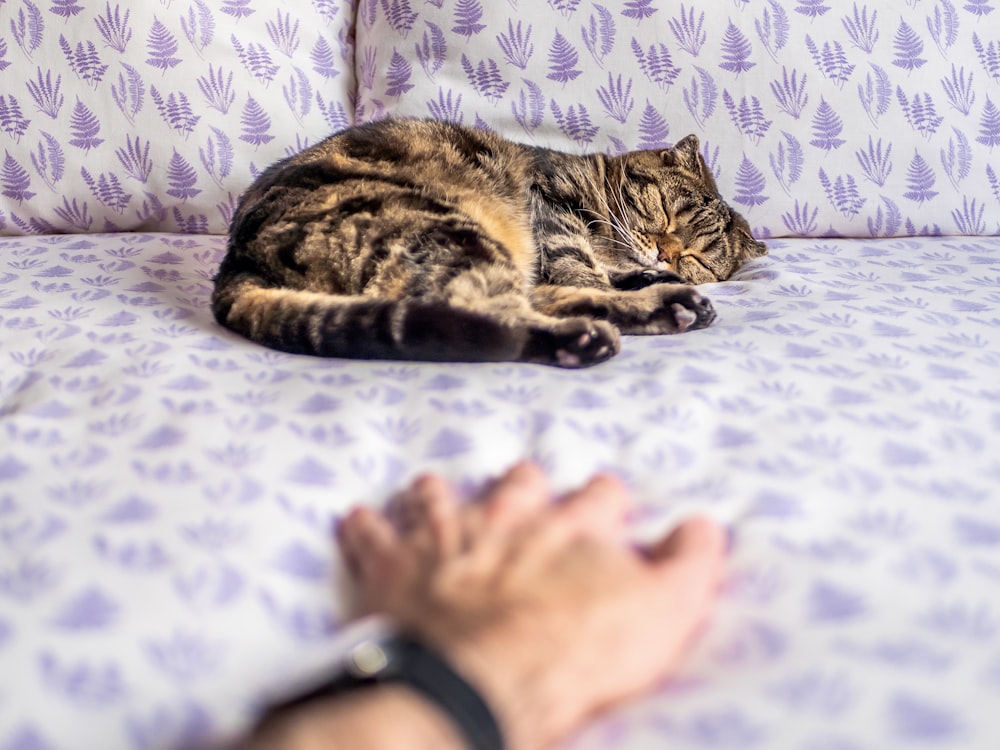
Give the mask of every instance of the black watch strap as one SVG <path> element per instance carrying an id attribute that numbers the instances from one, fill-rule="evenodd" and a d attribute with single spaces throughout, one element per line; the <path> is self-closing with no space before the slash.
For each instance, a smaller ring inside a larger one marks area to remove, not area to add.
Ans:
<path id="1" fill-rule="evenodd" d="M 503 750 L 503 740 L 496 718 L 482 696 L 437 653 L 420 642 L 403 634 L 390 637 L 363 641 L 350 651 L 342 671 L 330 679 L 300 694 L 271 707 L 265 720 L 289 709 L 300 707 L 309 702 L 367 686 L 395 683 L 411 687 L 429 699 L 449 716 L 462 733 L 472 750 Z"/>

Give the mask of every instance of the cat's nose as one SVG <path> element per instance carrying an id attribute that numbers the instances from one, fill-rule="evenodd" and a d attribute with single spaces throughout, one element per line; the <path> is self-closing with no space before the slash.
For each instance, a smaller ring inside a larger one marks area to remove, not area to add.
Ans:
<path id="1" fill-rule="evenodd" d="M 672 268 L 676 269 L 676 265 L 684 249 L 683 244 L 675 236 L 669 236 L 663 238 L 657 242 L 658 255 L 657 256 L 659 261 L 669 263 Z"/>

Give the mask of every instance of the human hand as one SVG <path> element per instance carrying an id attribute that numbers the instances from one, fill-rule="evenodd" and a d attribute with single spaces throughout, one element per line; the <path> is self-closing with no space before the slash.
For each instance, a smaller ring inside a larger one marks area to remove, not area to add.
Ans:
<path id="1" fill-rule="evenodd" d="M 339 525 L 338 538 L 357 591 L 358 603 L 363 613 L 383 613 L 438 650 L 483 693 L 497 715 L 511 750 L 546 747 L 598 711 L 650 688 L 668 675 L 706 615 L 721 575 L 725 543 L 723 530 L 708 519 L 693 518 L 653 545 L 638 550 L 625 542 L 627 491 L 619 479 L 603 473 L 554 503 L 543 473 L 532 464 L 519 463 L 488 489 L 480 502 L 461 505 L 454 490 L 437 475 L 423 476 L 397 497 L 385 514 L 366 508 L 355 509 Z"/>

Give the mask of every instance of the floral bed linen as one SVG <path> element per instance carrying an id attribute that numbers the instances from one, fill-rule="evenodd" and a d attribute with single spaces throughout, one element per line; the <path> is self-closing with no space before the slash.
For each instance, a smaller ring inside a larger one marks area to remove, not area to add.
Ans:
<path id="1" fill-rule="evenodd" d="M 223 248 L 222 237 L 112 234 L 0 239 L 0 750 L 168 750 L 228 735 L 245 725 L 258 703 L 329 662 L 345 614 L 343 583 L 329 537 L 332 520 L 355 502 L 381 504 L 399 484 L 423 470 L 441 471 L 470 491 L 521 456 L 537 458 L 564 490 L 601 467 L 619 470 L 635 489 L 635 536 L 644 537 L 697 510 L 729 523 L 735 535 L 729 573 L 716 614 L 673 681 L 570 739 L 569 748 L 765 748 L 769 750 L 996 749 L 1000 741 L 1000 391 L 1000 243 L 999 239 L 783 240 L 729 282 L 706 289 L 721 313 L 712 328 L 675 337 L 627 338 L 620 356 L 594 369 L 571 371 L 515 364 L 449 365 L 322 360 L 284 355 L 253 346 L 216 327 L 207 309 L 210 280 Z"/>

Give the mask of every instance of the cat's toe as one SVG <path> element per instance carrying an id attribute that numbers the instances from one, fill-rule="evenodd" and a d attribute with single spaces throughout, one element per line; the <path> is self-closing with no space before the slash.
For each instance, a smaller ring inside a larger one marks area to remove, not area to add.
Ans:
<path id="1" fill-rule="evenodd" d="M 615 355 L 620 350 L 620 337 L 616 328 L 603 321 L 592 321 L 582 333 L 566 335 L 557 345 L 555 352 L 556 364 L 561 367 L 576 368 L 594 365 L 604 361 Z"/>
<path id="2" fill-rule="evenodd" d="M 673 311 L 677 327 L 679 331 L 686 330 L 697 322 L 697 313 L 675 302 L 671 307 Z"/>
<path id="3" fill-rule="evenodd" d="M 617 354 L 620 348 L 620 336 L 618 330 L 608 322 L 592 320 L 588 318 L 578 318 L 564 321 L 554 330 L 536 331 L 531 351 L 526 352 L 525 360 L 569 368 L 579 368 L 591 366 L 604 361 Z"/>
<path id="4" fill-rule="evenodd" d="M 702 296 L 697 291 L 692 291 L 690 297 L 682 303 L 673 303 L 674 313 L 678 332 L 703 328 L 711 324 L 716 319 L 716 312 L 710 300 Z"/>
<path id="5" fill-rule="evenodd" d="M 657 333 L 680 333 L 707 327 L 714 321 L 716 314 L 714 307 L 708 298 L 704 297 L 693 287 L 675 289 L 661 299 L 659 311 L 653 315 L 652 326 Z"/>

